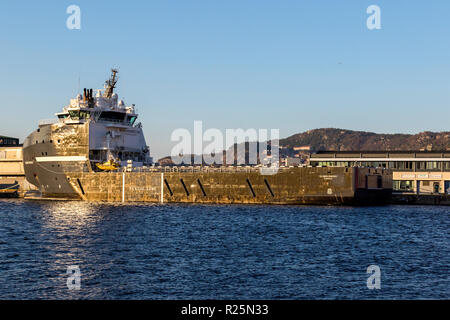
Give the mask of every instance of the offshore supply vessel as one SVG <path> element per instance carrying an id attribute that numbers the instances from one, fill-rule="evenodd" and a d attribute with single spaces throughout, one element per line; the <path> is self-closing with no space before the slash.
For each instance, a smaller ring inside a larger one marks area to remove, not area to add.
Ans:
<path id="1" fill-rule="evenodd" d="M 380 204 L 388 202 L 392 191 L 392 173 L 386 169 L 333 167 L 300 167 L 278 168 L 277 174 L 262 174 L 261 168 L 228 166 L 154 167 L 140 122 L 136 122 L 138 115 L 134 104 L 127 107 L 114 91 L 118 79 L 116 70 L 112 68 L 112 73 L 102 90 L 85 89 L 57 114 L 57 118 L 51 121 L 41 121 L 37 129 L 26 138 L 23 145 L 23 160 L 26 179 L 38 188 L 43 199 L 72 199 L 96 201 L 135 201 L 158 202 L 213 203 L 297 204 Z"/>

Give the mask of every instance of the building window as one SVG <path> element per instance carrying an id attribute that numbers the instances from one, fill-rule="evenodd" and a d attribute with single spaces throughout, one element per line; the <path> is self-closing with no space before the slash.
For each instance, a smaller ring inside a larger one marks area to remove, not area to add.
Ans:
<path id="1" fill-rule="evenodd" d="M 441 163 L 436 161 L 433 161 L 425 163 L 427 164 L 427 169 L 430 170 L 435 170 L 439 169 L 440 171 L 441 165 L 440 165 Z"/>
<path id="2" fill-rule="evenodd" d="M 393 190 L 396 191 L 409 192 L 413 192 L 413 189 L 414 181 L 410 180 L 393 180 Z"/>
<path id="3" fill-rule="evenodd" d="M 413 169 L 413 162 L 411 161 L 390 161 L 389 164 L 389 168 L 391 169 L 405 171 L 409 171 Z"/>
<path id="4" fill-rule="evenodd" d="M 424 162 L 426 161 L 421 161 L 416 163 L 416 170 L 419 171 L 426 171 L 441 170 L 442 166 L 442 163 L 437 161 L 430 161 Z"/>
<path id="5" fill-rule="evenodd" d="M 387 167 L 387 163 L 385 162 L 380 162 L 377 161 L 373 162 L 362 162 L 363 167 L 364 166 L 376 168 L 385 168 Z"/>

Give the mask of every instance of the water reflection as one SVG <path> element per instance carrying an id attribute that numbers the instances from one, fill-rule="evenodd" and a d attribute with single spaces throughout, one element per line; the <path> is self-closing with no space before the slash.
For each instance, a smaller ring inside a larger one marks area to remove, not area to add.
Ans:
<path id="1" fill-rule="evenodd" d="M 449 232 L 448 207 L 395 206 L 379 208 L 371 208 L 228 206 L 115 204 L 80 202 L 0 201 L 0 299 L 10 298 L 31 299 L 41 298 L 64 299 L 92 298 L 139 299 L 205 299 L 342 298 L 447 298 L 449 294 L 448 264 Z M 366 288 L 366 267 L 372 263 L 381 264 L 383 296 Z M 68 290 L 66 270 L 69 265 L 79 265 L 81 272 L 81 290 Z"/>
<path id="2" fill-rule="evenodd" d="M 57 202 L 51 202 L 46 205 L 42 215 L 43 225 L 48 228 L 66 230 L 74 230 L 79 231 L 79 229 L 91 226 L 101 219 L 101 212 L 99 212 L 97 205 L 88 202 L 78 201 L 59 201 Z"/>
<path id="3" fill-rule="evenodd" d="M 47 271 L 50 276 L 47 280 L 47 286 L 54 289 L 45 291 L 55 298 L 77 298 L 82 294 L 85 296 L 90 296 L 83 289 L 79 291 L 71 291 L 66 289 L 67 272 L 67 267 L 71 265 L 78 265 L 81 269 L 83 285 L 95 278 L 96 273 L 92 265 L 105 264 L 99 260 L 99 253 L 96 248 L 96 244 L 101 237 L 96 236 L 99 232 L 99 228 L 105 215 L 105 208 L 94 203 L 78 201 L 59 201 L 46 203 L 42 205 L 41 226 L 42 230 L 41 239 L 42 250 L 46 253 L 45 262 L 47 266 Z M 94 290 L 92 294 L 99 294 Z M 52 295 L 57 292 L 56 296 Z"/>
<path id="4" fill-rule="evenodd" d="M 125 204 L 97 203 L 77 201 L 41 202 L 41 243 L 47 257 L 44 263 L 47 267 L 47 271 L 50 276 L 47 287 L 53 287 L 53 290 L 43 292 L 57 298 L 83 298 L 104 296 L 104 288 L 117 286 L 116 278 L 120 278 L 124 268 L 132 272 L 136 267 L 134 254 L 141 250 L 142 245 L 152 248 L 150 243 L 146 242 L 145 231 L 142 235 L 141 226 L 145 225 L 147 217 L 158 213 L 160 206 L 144 204 Z M 79 265 L 82 274 L 81 291 L 70 291 L 66 289 L 67 269 L 69 265 Z M 148 215 L 135 214 L 141 210 L 146 210 Z"/>

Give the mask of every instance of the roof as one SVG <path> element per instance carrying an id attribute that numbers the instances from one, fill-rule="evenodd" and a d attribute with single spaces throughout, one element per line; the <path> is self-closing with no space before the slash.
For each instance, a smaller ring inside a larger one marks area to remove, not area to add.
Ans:
<path id="1" fill-rule="evenodd" d="M 395 159 L 395 161 L 450 161 L 450 151 L 341 151 L 323 151 L 310 155 L 310 160 L 317 161 L 385 161 L 391 159 Z"/>
<path id="2" fill-rule="evenodd" d="M 0 135 L 0 138 L 13 139 L 18 140 L 20 139 L 12 137 L 4 136 Z"/>

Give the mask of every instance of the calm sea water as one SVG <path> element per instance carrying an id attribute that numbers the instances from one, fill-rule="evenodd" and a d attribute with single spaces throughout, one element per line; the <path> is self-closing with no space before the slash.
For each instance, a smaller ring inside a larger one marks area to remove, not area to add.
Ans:
<path id="1" fill-rule="evenodd" d="M 425 206 L 400 206 L 353 208 L 349 207 L 185 205 L 158 205 L 140 204 L 118 205 L 80 202 L 55 202 L 15 200 L 0 200 L 0 299 L 357 299 L 410 299 L 450 299 L 450 222 L 449 207 Z M 67 290 L 67 267 L 71 265 L 78 265 L 81 272 L 81 290 Z M 369 265 L 379 265 L 381 272 L 381 290 L 368 290 L 366 283 L 369 276 L 366 272 Z"/>

